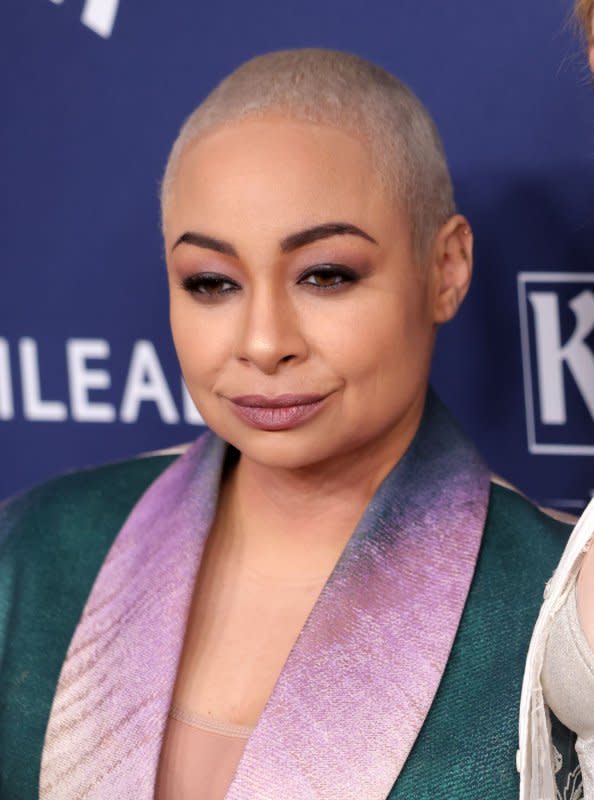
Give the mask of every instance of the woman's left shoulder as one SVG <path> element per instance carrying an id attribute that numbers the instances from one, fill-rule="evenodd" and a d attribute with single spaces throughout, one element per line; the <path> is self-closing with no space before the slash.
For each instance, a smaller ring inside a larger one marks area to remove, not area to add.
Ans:
<path id="1" fill-rule="evenodd" d="M 550 571 L 554 568 L 566 545 L 576 520 L 568 515 L 538 506 L 514 487 L 498 479 L 492 479 L 491 490 L 485 532 L 486 536 L 496 541 L 499 547 L 510 556 L 521 560 L 530 559 L 535 572 L 541 572 L 548 579 Z"/>

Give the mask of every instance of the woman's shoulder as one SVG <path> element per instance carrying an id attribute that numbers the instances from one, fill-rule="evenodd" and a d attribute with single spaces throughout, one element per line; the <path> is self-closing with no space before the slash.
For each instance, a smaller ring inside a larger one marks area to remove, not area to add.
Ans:
<path id="1" fill-rule="evenodd" d="M 48 572 L 64 575 L 67 584 L 72 579 L 71 570 L 85 582 L 86 571 L 93 575 L 97 570 L 128 515 L 140 497 L 168 466 L 184 452 L 187 445 L 168 450 L 148 453 L 133 458 L 63 474 L 0 503 L 0 601 L 14 582 L 16 574 L 27 575 L 27 582 L 42 581 Z"/>
<path id="2" fill-rule="evenodd" d="M 11 736 L 3 720 L 8 708 L 24 708 L 41 741 L 55 685 L 66 650 L 96 576 L 115 538 L 136 502 L 154 481 L 180 454 L 182 450 L 150 454 L 98 467 L 77 471 L 57 477 L 0 504 L 0 688 L 0 752 L 4 752 L 5 738 Z"/>
<path id="3" fill-rule="evenodd" d="M 110 527 L 110 523 L 121 525 L 131 508 L 145 490 L 178 455 L 181 451 L 173 450 L 143 455 L 95 467 L 70 472 L 51 479 L 5 501 L 0 504 L 0 551 L 3 555 L 36 545 L 42 548 L 47 545 L 62 548 L 71 540 L 73 545 L 84 543 L 89 546 L 101 533 L 102 527 Z"/>
<path id="4" fill-rule="evenodd" d="M 576 520 L 568 514 L 539 506 L 510 484 L 493 475 L 485 530 L 485 534 L 495 548 L 505 554 L 506 560 L 510 567 L 530 564 L 532 573 L 536 575 L 540 573 L 547 579 L 557 563 L 566 545 Z"/>
<path id="5" fill-rule="evenodd" d="M 66 651 L 96 576 L 111 545 L 127 516 L 142 493 L 175 458 L 175 454 L 151 454 L 144 456 L 59 476 L 0 504 L 0 751 L 3 768 L 0 772 L 0 785 L 14 773 L 31 781 L 29 787 L 18 787 L 32 797 L 36 791 L 37 763 L 55 687 Z M 20 727 L 22 736 L 15 738 L 15 725 Z"/>
<path id="6" fill-rule="evenodd" d="M 565 537 L 569 534 L 576 523 L 578 518 L 568 513 L 552 508 L 540 506 L 521 492 L 517 487 L 497 475 L 493 474 L 491 478 L 491 492 L 489 513 L 495 515 L 503 517 L 508 523 L 517 520 L 531 527 L 543 527 Z"/>

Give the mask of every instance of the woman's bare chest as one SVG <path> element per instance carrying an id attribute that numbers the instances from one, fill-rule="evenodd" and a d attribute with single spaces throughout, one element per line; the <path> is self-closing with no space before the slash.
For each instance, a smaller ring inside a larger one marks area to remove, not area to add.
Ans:
<path id="1" fill-rule="evenodd" d="M 184 641 L 174 696 L 175 705 L 213 718 L 250 726 L 255 725 L 266 703 L 290 652 L 318 596 L 324 581 L 285 580 L 252 572 L 224 559 L 209 558 L 203 563 L 196 585 Z"/>

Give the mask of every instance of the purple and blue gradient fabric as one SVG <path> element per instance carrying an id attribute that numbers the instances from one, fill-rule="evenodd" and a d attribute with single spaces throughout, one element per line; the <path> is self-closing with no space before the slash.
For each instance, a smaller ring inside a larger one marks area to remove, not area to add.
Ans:
<path id="1" fill-rule="evenodd" d="M 430 393 L 419 431 L 403 458 L 390 471 L 367 506 L 299 636 L 247 745 L 227 797 L 231 800 L 289 797 L 293 800 L 384 800 L 401 770 L 425 720 L 443 674 L 472 580 L 488 506 L 489 472 L 471 443 L 464 437 L 440 402 Z M 41 800 L 69 798 L 152 800 L 159 758 L 195 579 L 214 514 L 227 444 L 208 431 L 152 484 L 134 508 L 115 541 L 97 577 L 65 659 L 50 716 L 43 753 L 40 788 Z"/>

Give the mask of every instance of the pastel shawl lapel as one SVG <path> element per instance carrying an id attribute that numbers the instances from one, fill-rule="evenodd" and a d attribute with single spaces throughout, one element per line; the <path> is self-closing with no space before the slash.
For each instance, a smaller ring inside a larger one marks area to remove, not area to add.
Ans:
<path id="1" fill-rule="evenodd" d="M 472 579 L 488 505 L 489 475 L 477 452 L 457 428 L 440 402 L 430 393 L 420 429 L 406 454 L 385 478 L 366 509 L 297 640 L 247 746 L 227 796 L 231 800 L 275 799 L 384 800 L 403 766 L 428 713 L 446 665 Z M 147 490 L 125 523 L 99 573 L 65 659 L 50 716 L 41 765 L 40 800 L 98 799 L 147 800 L 153 797 L 157 767 L 195 576 L 214 513 L 226 444 L 208 431 Z"/>

